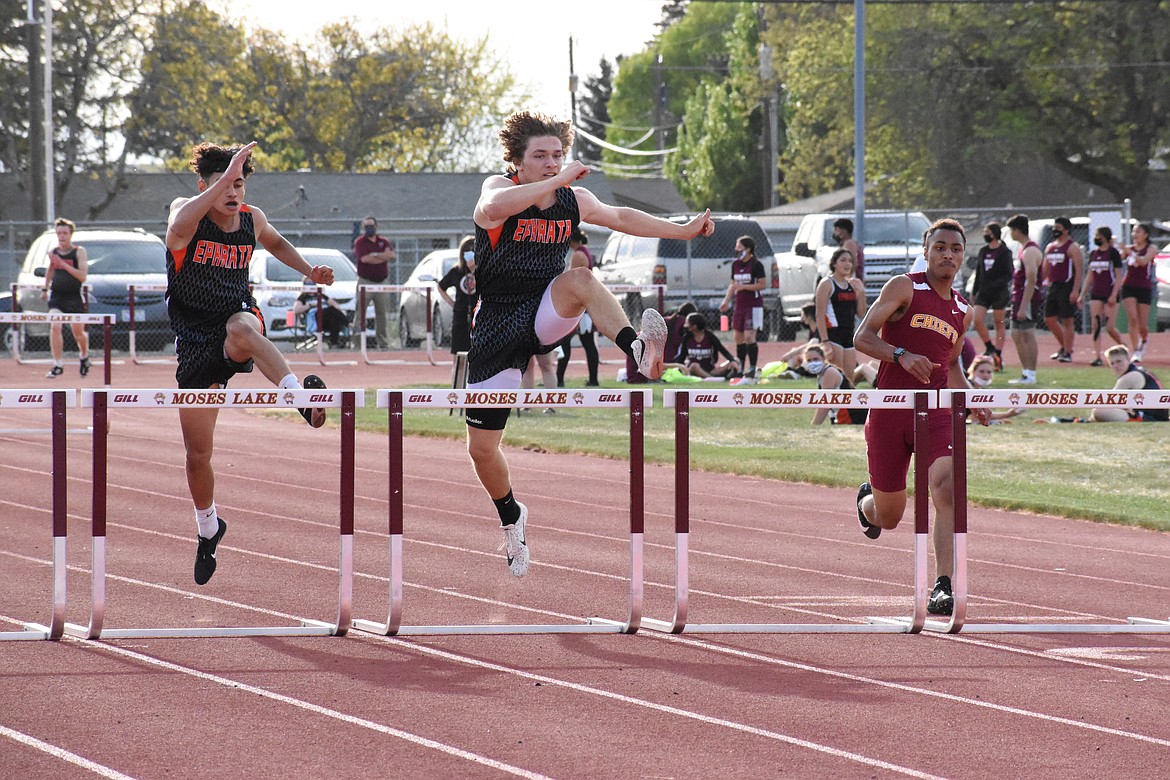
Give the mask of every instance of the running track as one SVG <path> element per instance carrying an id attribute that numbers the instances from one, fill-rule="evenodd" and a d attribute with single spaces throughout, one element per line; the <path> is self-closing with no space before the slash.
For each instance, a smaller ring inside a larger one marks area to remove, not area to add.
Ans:
<path id="1" fill-rule="evenodd" d="M 636 635 L 262 638 L 32 642 L 0 643 L 0 774 L 13 778 L 324 776 L 710 777 L 714 776 L 1036 778 L 1168 776 L 1170 750 L 1170 637 L 1142 635 L 716 635 L 669 637 L 644 631 Z M 335 617 L 337 593 L 337 431 L 311 432 L 301 423 L 232 410 L 223 412 L 217 438 L 218 506 L 230 525 L 214 581 L 201 589 L 191 582 L 193 531 L 174 412 L 119 410 L 111 421 L 107 627 L 284 624 Z M 405 623 L 574 622 L 585 616 L 624 617 L 628 560 L 623 462 L 513 450 L 508 454 L 518 495 L 529 504 L 534 567 L 522 581 L 506 575 L 494 525 L 460 443 L 407 439 Z M 696 473 L 692 474 L 691 622 L 850 622 L 909 611 L 912 535 L 906 527 L 869 543 L 856 530 L 850 491 Z M 974 510 L 970 539 L 971 621 L 1114 622 L 1133 614 L 1165 618 L 1170 610 L 1170 539 L 1164 534 L 1033 515 Z M 47 618 L 49 595 L 48 436 L 5 433 L 0 471 L 0 631 Z M 358 617 L 384 619 L 386 579 L 386 450 L 383 436 L 359 432 L 355 608 Z M 671 469 L 647 468 L 646 614 L 669 619 L 673 579 Z M 70 436 L 70 622 L 88 621 L 89 440 Z M 404 368 L 322 369 L 332 386 L 392 386 Z M 172 368 L 115 367 L 116 386 L 168 386 Z M 6 365 L 4 385 L 35 386 L 44 368 Z M 30 427 L 36 413 L 0 413 L 0 428 Z M 413 369 L 411 381 L 442 381 L 448 369 Z"/>

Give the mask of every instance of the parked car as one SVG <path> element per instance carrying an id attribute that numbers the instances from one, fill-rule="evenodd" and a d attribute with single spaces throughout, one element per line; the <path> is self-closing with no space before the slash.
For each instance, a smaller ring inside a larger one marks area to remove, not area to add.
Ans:
<path id="1" fill-rule="evenodd" d="M 85 284 L 89 286 L 87 301 L 89 313 L 116 315 L 112 331 L 116 343 L 126 343 L 129 326 L 129 285 L 166 285 L 165 245 L 159 237 L 141 230 L 102 230 L 88 229 L 74 231 L 72 242 L 85 248 L 88 258 L 88 274 Z M 48 265 L 48 251 L 57 245 L 56 233 L 50 229 L 35 239 L 27 252 L 18 275 L 17 301 L 22 311 L 43 312 L 47 310 L 47 301 L 40 295 Z M 135 292 L 135 326 L 139 348 L 158 349 L 173 341 L 164 292 Z M 37 349 L 43 339 L 47 344 L 48 324 L 31 324 L 24 326 L 25 349 Z"/>
<path id="2" fill-rule="evenodd" d="M 930 225 L 930 220 L 922 212 L 866 212 L 864 216 L 864 233 L 858 237 L 863 247 L 863 272 L 867 298 L 872 302 L 890 278 L 907 272 L 916 259 L 922 255 L 923 234 Z M 825 213 L 805 215 L 794 239 L 791 253 L 815 259 L 818 274 L 821 279 L 829 276 L 829 260 L 838 246 L 832 235 L 834 222 L 841 217 L 856 219 L 852 213 Z"/>
<path id="3" fill-rule="evenodd" d="M 765 267 L 768 285 L 764 291 L 765 322 L 758 337 L 792 339 L 800 323 L 800 310 L 803 305 L 814 300 L 817 279 L 815 265 L 810 259 L 795 255 L 776 257 L 767 236 L 755 220 L 737 217 L 715 219 L 715 233 L 711 236 L 700 236 L 692 239 L 688 258 L 688 242 L 675 239 L 646 238 L 615 232 L 608 238 L 598 258 L 597 273 L 605 284 L 667 284 L 663 305 L 668 312 L 692 300 L 713 326 L 719 323 L 719 306 L 727 291 L 736 240 L 741 236 L 750 236 L 756 242 L 756 255 Z M 644 309 L 658 306 L 658 291 L 624 294 L 622 303 L 631 319 L 637 319 Z"/>
<path id="4" fill-rule="evenodd" d="M 431 287 L 432 329 L 436 346 L 450 343 L 453 309 L 437 293 L 437 283 L 458 261 L 458 248 L 434 250 L 425 256 L 414 269 L 404 284 L 408 286 Z M 425 292 L 412 291 L 401 294 L 398 320 L 400 345 L 405 349 L 417 346 L 426 336 L 426 314 L 427 296 Z"/>
<path id="5" fill-rule="evenodd" d="M 291 338 L 293 333 L 288 324 L 288 314 L 301 292 L 304 276 L 263 249 L 257 249 L 253 254 L 249 270 L 249 280 L 254 287 L 254 296 L 263 315 L 268 335 L 271 339 Z M 357 275 L 353 262 L 342 252 L 329 248 L 297 248 L 310 265 L 326 265 L 334 270 L 334 284 L 320 288 L 325 295 L 337 301 L 352 324 L 356 307 Z M 286 285 L 292 289 L 262 289 L 267 285 Z M 367 321 L 372 315 L 372 303 L 367 303 Z"/>

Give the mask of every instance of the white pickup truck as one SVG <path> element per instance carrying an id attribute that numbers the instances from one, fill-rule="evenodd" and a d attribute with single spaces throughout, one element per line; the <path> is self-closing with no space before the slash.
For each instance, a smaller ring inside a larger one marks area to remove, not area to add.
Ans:
<path id="1" fill-rule="evenodd" d="M 864 282 L 868 299 L 872 302 L 889 279 L 905 272 L 922 253 L 923 234 L 931 222 L 922 212 L 875 212 L 865 212 L 863 234 L 859 236 L 855 229 L 854 238 L 860 241 L 863 248 Z M 856 222 L 852 213 L 823 213 L 804 216 L 794 238 L 791 254 L 815 258 L 819 277 L 829 277 L 829 259 L 838 246 L 832 235 L 834 222 L 844 216 Z"/>

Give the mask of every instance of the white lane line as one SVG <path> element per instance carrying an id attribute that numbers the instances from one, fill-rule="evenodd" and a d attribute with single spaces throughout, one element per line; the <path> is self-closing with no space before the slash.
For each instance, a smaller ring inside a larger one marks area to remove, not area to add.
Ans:
<path id="1" fill-rule="evenodd" d="M 252 685 L 157 658 L 132 650 L 105 643 L 98 643 L 66 637 L 61 641 L 77 644 L 127 658 L 176 673 L 200 679 L 231 690 L 248 693 L 342 722 L 389 736 L 423 747 L 439 751 L 464 760 L 532 780 L 549 780 L 546 775 L 524 769 L 469 751 L 380 723 L 372 721 L 289 696 L 266 690 Z M 0 615 L 0 620 L 13 621 L 10 617 Z M 121 778 L 126 776 L 115 773 L 107 776 Z M 0 733 L 7 731 L 0 727 Z"/>
<path id="2" fill-rule="evenodd" d="M 47 754 L 53 757 L 90 771 L 102 777 L 112 780 L 135 780 L 132 776 L 123 774 L 109 767 L 97 763 L 62 748 L 43 741 L 22 732 L 0 725 L 0 735 Z"/>

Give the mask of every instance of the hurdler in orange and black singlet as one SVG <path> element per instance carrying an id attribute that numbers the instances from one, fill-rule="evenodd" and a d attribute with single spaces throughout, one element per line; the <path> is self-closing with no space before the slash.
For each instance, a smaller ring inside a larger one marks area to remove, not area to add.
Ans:
<path id="1" fill-rule="evenodd" d="M 508 219 L 502 226 L 489 230 L 477 226 L 475 249 L 476 266 L 475 275 L 480 298 L 472 317 L 471 338 L 472 345 L 468 355 L 468 384 L 482 382 L 508 369 L 525 370 L 532 355 L 546 353 L 556 348 L 556 344 L 542 345 L 535 331 L 534 322 L 545 290 L 565 269 L 570 234 L 577 228 L 580 218 L 576 196 L 569 186 L 556 190 L 556 202 L 546 210 L 534 205 Z M 514 174 L 509 177 L 518 184 L 518 177 Z"/>
<path id="2" fill-rule="evenodd" d="M 192 239 L 183 250 L 167 250 L 168 306 L 171 325 L 176 337 L 176 348 L 179 364 L 176 374 L 179 388 L 206 388 L 212 385 L 224 384 L 236 373 L 246 373 L 252 371 L 252 361 L 241 363 L 229 360 L 224 352 L 227 319 L 239 311 L 251 311 L 257 318 L 264 333 L 264 319 L 249 288 L 249 266 L 256 243 L 253 215 L 247 206 L 241 206 L 237 230 L 230 232 L 224 231 L 207 216 L 202 218 Z"/>

